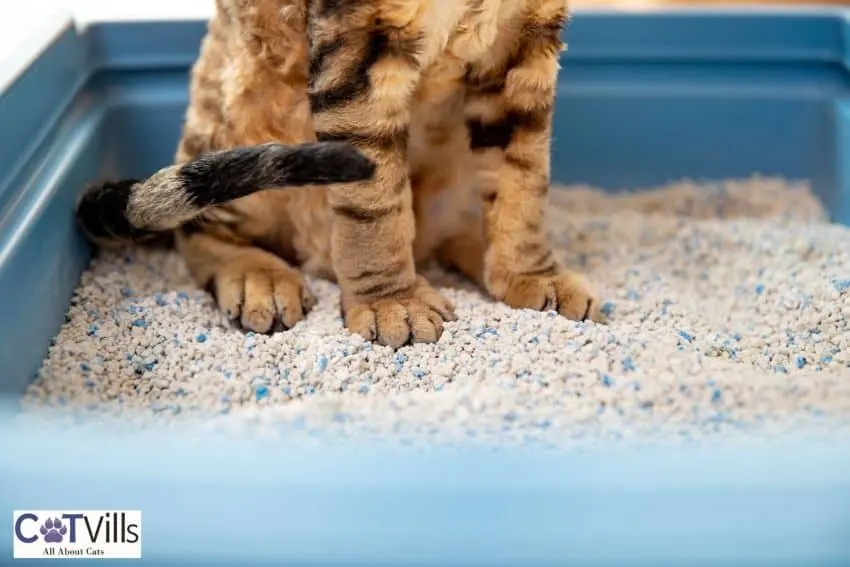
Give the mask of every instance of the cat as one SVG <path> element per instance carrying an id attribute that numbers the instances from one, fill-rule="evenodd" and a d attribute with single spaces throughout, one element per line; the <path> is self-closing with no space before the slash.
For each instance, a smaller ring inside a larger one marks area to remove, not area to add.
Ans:
<path id="1" fill-rule="evenodd" d="M 315 300 L 300 272 L 339 282 L 345 327 L 369 340 L 395 348 L 411 343 L 438 341 L 446 321 L 455 320 L 454 305 L 418 274 L 416 269 L 432 259 L 467 276 L 494 297 L 514 308 L 553 310 L 574 321 L 597 317 L 599 300 L 586 278 L 563 267 L 553 255 L 543 224 L 549 186 L 551 126 L 563 30 L 568 18 L 567 0 L 218 0 L 191 78 L 191 98 L 175 163 L 156 175 L 157 185 L 135 185 L 134 211 L 125 207 L 80 218 L 87 234 L 110 234 L 92 223 L 125 227 L 125 233 L 112 236 L 133 239 L 135 230 L 173 230 L 175 243 L 195 280 L 213 293 L 220 308 L 248 330 L 264 333 L 278 327 L 291 328 L 305 317 Z M 252 168 L 218 168 L 227 179 L 212 206 L 172 207 L 165 203 L 184 202 L 188 183 L 179 173 L 181 165 L 210 152 L 270 143 L 292 145 L 315 142 L 352 144 L 373 166 L 367 179 L 271 190 Z M 165 216 L 146 227 L 135 225 L 153 210 Z"/>

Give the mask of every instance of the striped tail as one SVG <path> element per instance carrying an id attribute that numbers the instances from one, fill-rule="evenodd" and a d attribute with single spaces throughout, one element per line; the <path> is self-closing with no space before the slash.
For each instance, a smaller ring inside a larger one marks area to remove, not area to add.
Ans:
<path id="1" fill-rule="evenodd" d="M 265 189 L 294 187 L 307 185 L 352 182 L 370 179 L 374 173 L 375 164 L 351 145 L 340 142 L 317 142 L 294 145 L 265 144 L 202 154 L 189 162 L 164 168 L 145 180 L 127 180 L 99 182 L 88 187 L 81 196 L 76 209 L 77 222 L 92 241 L 102 244 L 151 240 L 175 229 L 196 217 L 209 207 L 220 205 Z"/>

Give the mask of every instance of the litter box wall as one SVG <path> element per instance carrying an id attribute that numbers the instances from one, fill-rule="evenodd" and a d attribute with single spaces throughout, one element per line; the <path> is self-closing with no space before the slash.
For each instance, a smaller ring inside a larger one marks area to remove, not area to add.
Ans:
<path id="1" fill-rule="evenodd" d="M 613 190 L 643 188 L 681 177 L 712 178 L 746 176 L 755 172 L 809 179 L 836 221 L 850 224 L 850 178 L 847 155 L 850 81 L 847 47 L 848 25 L 843 11 L 775 12 L 663 12 L 638 14 L 577 12 L 568 33 L 556 111 L 553 152 L 553 180 L 561 183 L 586 183 Z M 72 209 L 76 196 L 86 180 L 103 175 L 145 175 L 171 161 L 187 99 L 188 74 L 206 26 L 201 21 L 103 24 L 79 35 L 69 26 L 8 90 L 0 95 L 0 335 L 0 394 L 17 396 L 31 380 L 64 316 L 72 291 L 88 259 L 88 249 L 73 225 Z"/>

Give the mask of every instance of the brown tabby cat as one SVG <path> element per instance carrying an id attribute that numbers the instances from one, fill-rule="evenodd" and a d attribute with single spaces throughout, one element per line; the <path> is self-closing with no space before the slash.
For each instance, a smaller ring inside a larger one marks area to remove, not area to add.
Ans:
<path id="1" fill-rule="evenodd" d="M 291 327 L 303 318 L 315 301 L 294 264 L 307 273 L 339 282 L 346 328 L 386 346 L 437 341 L 454 306 L 417 274 L 417 265 L 434 258 L 472 278 L 496 298 L 513 307 L 556 311 L 570 319 L 586 319 L 596 312 L 597 299 L 584 278 L 559 266 L 550 248 L 543 225 L 550 175 L 550 132 L 562 31 L 568 16 L 567 0 L 219 0 L 193 74 L 190 103 L 177 163 L 143 183 L 108 184 L 87 194 L 88 213 L 79 216 L 89 234 L 127 238 L 175 228 L 176 243 L 196 281 L 214 292 L 219 306 L 246 328 L 258 332 Z M 334 185 L 266 190 L 288 182 L 268 159 L 235 157 L 271 141 L 276 152 L 314 141 L 342 143 L 324 151 L 344 152 L 350 143 L 371 161 L 372 170 L 353 153 L 330 160 L 354 169 L 314 181 Z M 200 159 L 216 172 L 200 184 L 179 173 Z M 109 188 L 123 194 L 124 198 L 92 199 Z M 199 194 L 216 193 L 195 199 L 187 196 L 187 183 Z"/>

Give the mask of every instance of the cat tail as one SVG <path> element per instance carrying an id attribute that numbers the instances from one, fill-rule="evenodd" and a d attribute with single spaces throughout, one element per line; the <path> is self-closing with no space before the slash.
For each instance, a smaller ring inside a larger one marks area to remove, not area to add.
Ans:
<path id="1" fill-rule="evenodd" d="M 202 154 L 186 163 L 165 167 L 145 180 L 102 181 L 86 187 L 76 206 L 76 219 L 82 230 L 94 243 L 103 244 L 154 240 L 195 218 L 206 209 L 267 189 L 363 181 L 373 177 L 375 164 L 351 145 L 343 142 L 312 142 L 292 145 L 270 143 Z"/>

